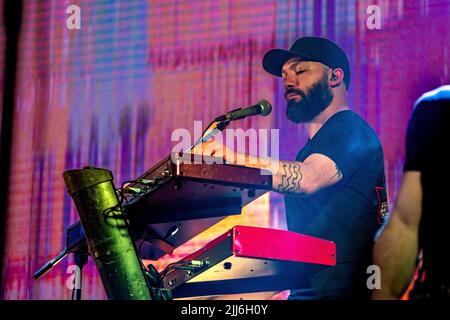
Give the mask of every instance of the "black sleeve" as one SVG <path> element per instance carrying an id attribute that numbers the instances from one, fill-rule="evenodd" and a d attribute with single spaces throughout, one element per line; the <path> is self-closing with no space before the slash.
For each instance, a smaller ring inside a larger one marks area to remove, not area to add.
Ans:
<path id="1" fill-rule="evenodd" d="M 404 171 L 420 171 L 423 169 L 425 152 L 426 142 L 428 133 L 426 129 L 425 131 L 427 117 L 426 102 L 421 102 L 416 105 L 408 125 L 407 133 L 406 138 L 406 157 L 404 167 Z"/>
<path id="2" fill-rule="evenodd" d="M 325 155 L 334 161 L 343 175 L 343 182 L 347 181 L 353 174 L 357 168 L 365 163 L 370 159 L 377 156 L 380 151 L 382 155 L 382 149 L 381 144 L 376 134 L 368 124 L 361 120 L 353 120 L 339 123 L 327 128 L 321 135 L 317 147 L 316 152 Z"/>

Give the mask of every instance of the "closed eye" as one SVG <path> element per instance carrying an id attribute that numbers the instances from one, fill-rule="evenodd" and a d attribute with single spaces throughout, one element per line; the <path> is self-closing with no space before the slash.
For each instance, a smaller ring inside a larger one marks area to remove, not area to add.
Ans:
<path id="1" fill-rule="evenodd" d="M 296 71 L 296 75 L 298 75 L 307 71 L 308 70 L 298 70 L 300 71 Z"/>

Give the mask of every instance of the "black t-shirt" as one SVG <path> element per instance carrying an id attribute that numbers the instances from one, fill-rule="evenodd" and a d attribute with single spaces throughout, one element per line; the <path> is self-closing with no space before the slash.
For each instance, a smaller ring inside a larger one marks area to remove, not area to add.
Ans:
<path id="1" fill-rule="evenodd" d="M 450 161 L 449 153 L 450 121 L 450 86 L 444 86 L 426 94 L 418 100 L 409 123 L 406 141 L 406 156 L 404 171 L 421 171 L 422 197 L 422 211 L 419 235 L 419 245 L 423 250 L 423 267 L 425 271 L 425 280 L 433 284 L 450 284 L 450 263 L 448 241 L 450 226 L 450 209 L 449 197 L 450 171 L 449 167 Z"/>
<path id="2" fill-rule="evenodd" d="M 367 287 L 367 269 L 372 263 L 372 248 L 375 235 L 380 226 L 387 211 L 384 165 L 382 146 L 375 132 L 362 118 L 353 111 L 345 110 L 337 113 L 331 117 L 298 153 L 296 160 L 302 162 L 311 154 L 316 153 L 325 155 L 334 161 L 343 174 L 343 178 L 339 183 L 322 189 L 310 195 L 285 195 L 285 201 L 288 229 L 292 231 L 334 241 L 336 245 L 336 265 L 311 276 L 311 287 L 291 290 L 290 299 L 317 299 L 368 298 L 370 293 Z"/>

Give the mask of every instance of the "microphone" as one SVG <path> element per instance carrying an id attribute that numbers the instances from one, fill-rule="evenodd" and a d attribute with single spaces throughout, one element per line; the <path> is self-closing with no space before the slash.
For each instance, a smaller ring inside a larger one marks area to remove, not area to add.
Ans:
<path id="1" fill-rule="evenodd" d="M 224 130 L 229 124 L 232 121 L 246 118 L 248 116 L 259 115 L 266 116 L 271 113 L 272 109 L 272 105 L 268 101 L 263 99 L 256 104 L 248 107 L 236 109 L 214 119 L 203 132 L 201 137 L 189 148 L 184 152 L 186 153 L 193 149 L 195 146 L 208 140 L 218 132 Z M 217 122 L 219 122 L 216 127 L 208 131 L 212 125 Z"/>
<path id="2" fill-rule="evenodd" d="M 250 107 L 240 108 L 236 109 L 216 118 L 214 121 L 232 121 L 247 118 L 245 117 L 250 116 L 259 115 L 266 116 L 271 113 L 272 109 L 272 105 L 266 100 L 260 100 L 257 104 L 249 106 Z"/>

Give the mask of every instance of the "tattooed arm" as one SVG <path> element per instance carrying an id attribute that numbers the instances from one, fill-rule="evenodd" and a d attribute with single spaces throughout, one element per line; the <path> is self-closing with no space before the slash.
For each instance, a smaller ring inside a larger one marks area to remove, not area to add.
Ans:
<path id="1" fill-rule="evenodd" d="M 283 161 L 267 158 L 257 157 L 246 154 L 238 153 L 217 142 L 205 142 L 198 151 L 194 150 L 194 152 L 198 152 L 207 155 L 223 156 L 228 163 L 268 170 L 272 172 L 272 190 L 282 193 L 289 193 L 293 194 L 312 193 L 322 188 L 338 183 L 344 176 L 333 160 L 323 154 L 315 153 L 310 155 L 302 162 Z"/>
<path id="2" fill-rule="evenodd" d="M 330 186 L 340 181 L 343 177 L 342 173 L 337 166 L 331 159 L 324 155 L 315 153 L 311 155 L 302 162 L 280 161 L 279 168 L 276 172 L 273 171 L 272 179 L 273 189 L 281 193 L 288 193 L 299 194 L 304 193 L 309 194 L 325 187 Z"/>
<path id="3" fill-rule="evenodd" d="M 280 193 L 301 194 L 308 194 L 313 193 L 320 189 L 330 186 L 337 183 L 342 180 L 343 176 L 342 172 L 337 166 L 333 160 L 322 154 L 315 153 L 307 157 L 303 162 L 293 161 L 278 161 L 278 165 L 274 166 L 275 161 L 270 159 L 252 158 L 250 162 L 247 156 L 246 161 L 239 164 L 257 168 L 263 168 L 272 171 L 272 189 Z"/>

